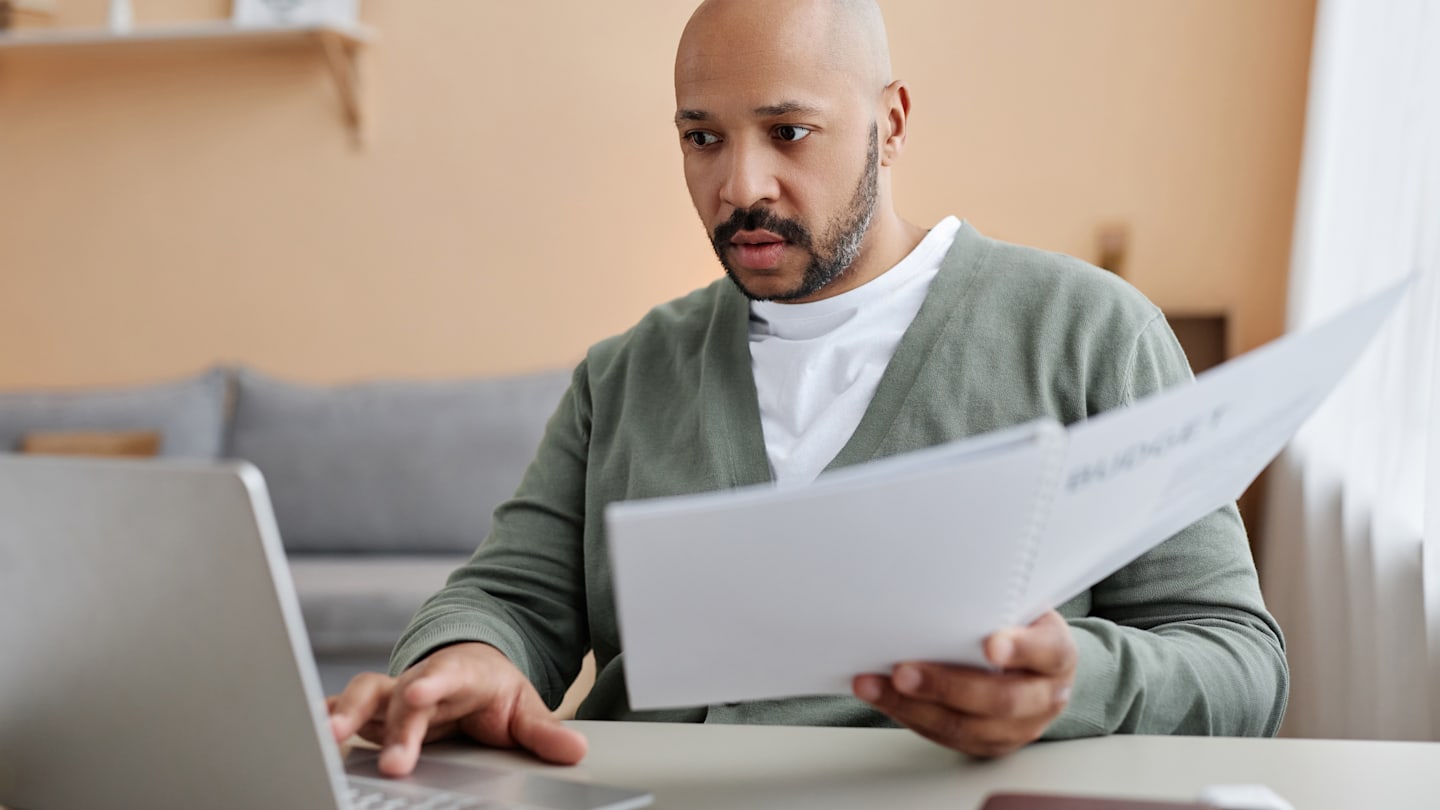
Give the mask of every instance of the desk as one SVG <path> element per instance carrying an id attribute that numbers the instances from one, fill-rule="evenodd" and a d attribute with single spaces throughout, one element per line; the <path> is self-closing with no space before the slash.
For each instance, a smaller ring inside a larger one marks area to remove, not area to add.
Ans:
<path id="1" fill-rule="evenodd" d="M 580 765 L 568 768 L 544 765 L 519 754 L 448 743 L 427 747 L 427 756 L 466 762 L 503 761 L 551 771 L 561 778 L 604 782 L 653 790 L 657 809 L 870 808 L 973 810 L 987 793 L 999 790 L 1025 790 L 1192 800 L 1203 786 L 1218 783 L 1264 783 L 1302 810 L 1397 810 L 1440 807 L 1440 743 L 1123 736 L 1038 744 L 996 761 L 975 761 L 938 747 L 905 730 L 582 722 L 569 723 L 590 738 L 590 753 Z"/>

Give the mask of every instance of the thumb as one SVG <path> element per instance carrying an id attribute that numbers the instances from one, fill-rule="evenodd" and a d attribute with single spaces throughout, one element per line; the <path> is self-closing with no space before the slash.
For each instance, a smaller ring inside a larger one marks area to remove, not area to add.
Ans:
<path id="1" fill-rule="evenodd" d="M 996 633 L 987 645 L 987 653 L 993 663 L 1008 669 L 1015 669 L 1050 675 L 1056 675 L 1074 669 L 1077 651 L 1068 623 L 1056 611 L 1050 611 L 1026 628 L 1009 629 Z"/>
<path id="2" fill-rule="evenodd" d="M 511 736 L 517 744 L 549 762 L 568 765 L 578 763 L 587 754 L 588 742 L 580 732 L 567 727 L 553 716 L 531 687 L 522 691 L 511 716 Z"/>

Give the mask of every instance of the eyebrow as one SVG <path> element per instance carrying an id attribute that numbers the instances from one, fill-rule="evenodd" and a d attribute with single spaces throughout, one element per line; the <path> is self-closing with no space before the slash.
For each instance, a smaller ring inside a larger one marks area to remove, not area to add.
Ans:
<path id="1" fill-rule="evenodd" d="M 763 117 L 776 117 L 796 113 L 815 114 L 820 112 L 820 108 L 797 101 L 784 101 L 777 104 L 758 107 L 753 110 L 755 115 Z"/>
<path id="2" fill-rule="evenodd" d="M 820 108 L 797 101 L 783 101 L 778 103 L 754 108 L 751 112 L 757 117 L 767 118 L 782 116 L 796 113 L 809 114 L 817 114 L 821 112 Z M 707 111 L 692 109 L 682 109 L 677 112 L 674 119 L 677 124 L 684 122 L 705 122 L 710 120 L 711 116 Z"/>

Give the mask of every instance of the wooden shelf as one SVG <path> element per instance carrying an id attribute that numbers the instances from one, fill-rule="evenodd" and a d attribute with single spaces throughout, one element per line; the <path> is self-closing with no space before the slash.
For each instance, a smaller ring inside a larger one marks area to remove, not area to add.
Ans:
<path id="1" fill-rule="evenodd" d="M 375 38 L 374 30 L 362 25 L 238 26 L 228 20 L 162 25 L 138 26 L 123 32 L 102 28 L 49 28 L 23 29 L 0 34 L 0 48 L 33 48 L 40 47 L 162 42 L 200 40 L 265 41 L 282 42 L 314 38 L 320 35 L 329 35 L 354 46 L 366 44 Z"/>
<path id="2" fill-rule="evenodd" d="M 227 20 L 160 25 L 137 26 L 123 32 L 104 28 L 41 28 L 0 33 L 0 51 L 20 49 L 47 49 L 71 47 L 123 47 L 172 43 L 298 44 L 317 43 L 325 55 L 352 130 L 359 136 L 363 117 L 357 60 L 360 49 L 376 39 L 375 30 L 363 25 L 324 24 L 287 26 L 239 26 Z"/>

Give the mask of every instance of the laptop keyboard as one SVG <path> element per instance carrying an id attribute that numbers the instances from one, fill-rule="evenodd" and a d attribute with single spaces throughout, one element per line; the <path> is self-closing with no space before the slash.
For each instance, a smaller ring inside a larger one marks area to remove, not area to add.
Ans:
<path id="1" fill-rule="evenodd" d="M 474 808 L 484 808 L 488 810 L 502 810 L 506 808 L 518 808 L 519 805 L 500 804 L 477 797 L 398 783 L 391 783 L 354 776 L 348 778 L 347 796 L 351 810 L 470 810 Z"/>

